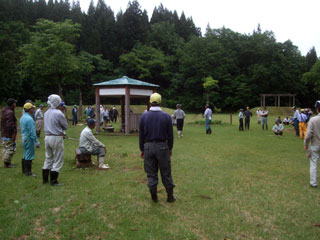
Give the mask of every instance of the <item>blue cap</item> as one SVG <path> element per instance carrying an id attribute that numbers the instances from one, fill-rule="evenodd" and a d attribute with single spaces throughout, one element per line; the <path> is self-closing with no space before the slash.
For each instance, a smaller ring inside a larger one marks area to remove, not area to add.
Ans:
<path id="1" fill-rule="evenodd" d="M 66 108 L 67 107 L 63 101 L 62 103 L 61 101 L 60 106 Z"/>
<path id="2" fill-rule="evenodd" d="M 94 125 L 96 123 L 95 119 L 91 118 L 90 117 L 87 121 L 87 125 L 90 126 Z"/>

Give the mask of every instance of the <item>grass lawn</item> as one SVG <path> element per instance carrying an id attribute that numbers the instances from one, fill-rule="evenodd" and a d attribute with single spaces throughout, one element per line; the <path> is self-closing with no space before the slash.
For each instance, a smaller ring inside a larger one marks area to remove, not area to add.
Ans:
<path id="1" fill-rule="evenodd" d="M 305 155 L 302 141 L 296 137 L 291 127 L 287 128 L 284 136 L 273 136 L 271 129 L 277 116 L 269 116 L 269 131 L 262 131 L 261 126 L 256 123 L 256 117 L 252 118 L 250 131 L 239 132 L 237 116 L 233 114 L 233 125 L 229 125 L 229 114 L 214 115 L 213 119 L 222 121 L 222 125 L 213 125 L 211 135 L 206 135 L 204 125 L 194 124 L 202 116 L 189 114 L 187 118 L 182 139 L 178 139 L 175 130 L 175 140 L 172 159 L 172 174 L 176 185 L 175 192 L 178 201 L 172 204 L 166 203 L 166 193 L 160 179 L 158 188 L 159 203 L 152 203 L 146 184 L 146 175 L 143 169 L 143 160 L 139 158 L 138 136 L 101 133 L 96 137 L 106 144 L 108 150 L 106 162 L 112 169 L 105 171 L 90 169 L 75 169 L 74 150 L 78 145 L 77 141 L 65 140 L 65 162 L 58 180 L 66 185 L 58 188 L 42 184 L 41 173 L 45 153 L 42 132 L 41 148 L 37 149 L 33 169 L 38 177 L 26 177 L 21 174 L 20 162 L 23 153 L 20 136 L 17 144 L 17 151 L 12 161 L 20 167 L 13 169 L 4 169 L 1 162 L 0 173 L 0 239 L 222 239 L 320 239 L 320 214 L 320 189 L 310 189 L 309 184 L 309 162 Z M 73 138 L 78 138 L 84 126 L 69 127 L 67 134 Z"/>

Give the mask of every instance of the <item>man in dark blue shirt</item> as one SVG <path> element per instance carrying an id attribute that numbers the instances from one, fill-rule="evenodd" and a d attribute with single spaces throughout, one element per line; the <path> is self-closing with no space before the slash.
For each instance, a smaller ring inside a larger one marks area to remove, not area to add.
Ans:
<path id="1" fill-rule="evenodd" d="M 158 176 L 158 170 L 160 167 L 160 172 L 163 184 L 165 186 L 167 194 L 167 202 L 173 202 L 176 200 L 173 194 L 173 189 L 175 185 L 172 179 L 171 170 L 171 159 L 173 144 L 173 133 L 172 120 L 169 114 L 162 112 L 160 107 L 161 101 L 161 94 L 155 93 L 150 96 L 150 102 L 152 105 L 149 111 L 144 113 L 141 118 L 139 124 L 139 145 L 141 153 L 140 154 L 141 158 L 144 158 L 144 168 L 147 175 L 148 184 L 153 202 L 158 202 L 157 192 Z"/>

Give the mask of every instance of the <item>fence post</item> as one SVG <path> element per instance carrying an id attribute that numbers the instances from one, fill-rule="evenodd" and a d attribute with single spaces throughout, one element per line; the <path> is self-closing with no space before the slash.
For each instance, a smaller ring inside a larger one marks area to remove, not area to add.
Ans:
<path id="1" fill-rule="evenodd" d="M 230 114 L 230 123 L 232 126 L 232 111 Z"/>

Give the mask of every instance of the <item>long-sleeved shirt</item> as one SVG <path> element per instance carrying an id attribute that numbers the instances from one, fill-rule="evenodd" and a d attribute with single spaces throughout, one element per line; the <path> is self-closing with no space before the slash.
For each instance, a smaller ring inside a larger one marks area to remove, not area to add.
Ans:
<path id="1" fill-rule="evenodd" d="M 244 117 L 244 116 L 243 112 L 239 112 L 239 119 L 243 119 Z"/>
<path id="2" fill-rule="evenodd" d="M 1 121 L 1 136 L 4 138 L 9 138 L 11 139 L 17 132 L 17 118 L 16 120 L 14 109 L 8 106 L 2 110 Z"/>
<path id="3" fill-rule="evenodd" d="M 275 124 L 272 129 L 273 132 L 281 132 L 285 129 L 284 128 L 282 124 L 276 125 L 278 124 Z"/>
<path id="4" fill-rule="evenodd" d="M 243 112 L 245 113 L 244 114 L 246 119 L 251 119 L 249 118 L 253 116 L 252 115 L 251 111 L 247 110 Z"/>
<path id="5" fill-rule="evenodd" d="M 320 114 L 319 114 L 316 116 L 311 118 L 308 124 L 306 136 L 304 141 L 304 145 L 307 146 L 308 146 L 309 143 L 311 143 L 311 146 L 320 146 Z"/>
<path id="6" fill-rule="evenodd" d="M 185 117 L 185 112 L 181 109 L 177 109 L 174 113 L 174 118 L 177 119 L 184 119 Z"/>
<path id="7" fill-rule="evenodd" d="M 29 140 L 29 141 L 31 140 L 35 142 L 38 142 L 37 139 L 35 125 L 34 121 L 32 117 L 29 113 L 24 113 L 20 120 L 21 133 L 22 137 L 22 141 Z"/>
<path id="8" fill-rule="evenodd" d="M 210 119 L 211 121 L 212 115 L 212 110 L 210 108 L 206 108 L 206 109 L 203 116 L 206 118 Z"/>
<path id="9" fill-rule="evenodd" d="M 46 135 L 56 135 L 54 136 L 64 135 L 64 129 L 65 131 L 68 127 L 68 124 L 66 119 L 63 113 L 59 110 L 54 108 L 51 108 L 45 112 L 44 117 L 44 130 Z"/>
<path id="10" fill-rule="evenodd" d="M 299 110 L 297 109 L 294 114 L 293 119 L 299 119 L 299 114 L 300 116 Z"/>
<path id="11" fill-rule="evenodd" d="M 307 122 L 307 115 L 303 113 L 302 113 L 298 115 L 298 121 L 301 122 Z"/>
<path id="12" fill-rule="evenodd" d="M 105 147 L 105 145 L 97 139 L 94 136 L 91 129 L 87 126 L 87 127 L 83 129 L 80 136 L 79 145 L 80 148 L 84 148 L 89 152 L 91 152 L 94 146 L 99 147 Z"/>
<path id="13" fill-rule="evenodd" d="M 167 141 L 170 152 L 173 147 L 173 133 L 172 120 L 170 115 L 166 113 L 162 112 L 161 107 L 151 107 L 149 111 L 142 114 L 139 124 L 139 143 L 140 151 L 144 153 L 144 143 L 151 141 Z"/>
<path id="14" fill-rule="evenodd" d="M 43 119 L 43 114 L 41 109 L 39 109 L 41 108 L 37 109 L 34 116 L 35 116 L 35 120 L 38 120 Z"/>

